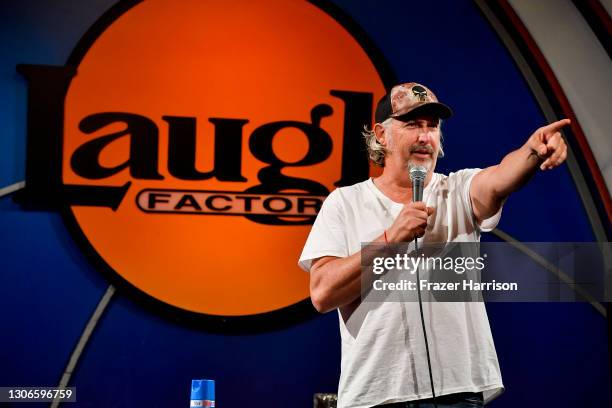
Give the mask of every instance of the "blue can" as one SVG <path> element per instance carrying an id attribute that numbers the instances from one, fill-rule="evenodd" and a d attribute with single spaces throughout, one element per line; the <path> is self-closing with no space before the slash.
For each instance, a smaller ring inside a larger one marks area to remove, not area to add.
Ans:
<path id="1" fill-rule="evenodd" d="M 193 379 L 191 386 L 191 396 L 190 407 L 215 407 L 215 381 L 207 379 Z"/>

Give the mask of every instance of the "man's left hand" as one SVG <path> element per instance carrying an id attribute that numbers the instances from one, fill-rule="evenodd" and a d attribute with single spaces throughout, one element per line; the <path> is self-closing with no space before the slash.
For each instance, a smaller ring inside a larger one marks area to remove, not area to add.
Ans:
<path id="1" fill-rule="evenodd" d="M 567 156 L 567 146 L 559 130 L 572 122 L 568 119 L 563 119 L 538 129 L 531 136 L 527 142 L 527 145 L 538 158 L 543 161 L 540 165 L 540 170 L 547 170 L 555 168 L 564 162 Z"/>

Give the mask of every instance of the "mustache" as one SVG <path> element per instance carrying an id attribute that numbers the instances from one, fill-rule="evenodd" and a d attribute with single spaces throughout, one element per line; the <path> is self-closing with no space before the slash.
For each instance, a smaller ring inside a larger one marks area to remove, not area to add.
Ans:
<path id="1" fill-rule="evenodd" d="M 412 153 L 414 152 L 423 153 L 427 153 L 431 155 L 433 155 L 434 151 L 432 147 L 429 145 L 424 145 L 414 144 L 410 146 L 410 150 L 408 150 Z"/>

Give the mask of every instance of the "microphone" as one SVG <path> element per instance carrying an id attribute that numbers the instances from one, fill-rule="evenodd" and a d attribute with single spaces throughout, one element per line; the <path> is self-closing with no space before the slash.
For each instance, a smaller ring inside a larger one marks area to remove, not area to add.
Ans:
<path id="1" fill-rule="evenodd" d="M 427 173 L 427 169 L 425 166 L 409 164 L 409 173 L 412 184 L 413 197 L 413 202 L 419 202 L 423 200 L 423 195 L 424 181 L 426 177 Z"/>

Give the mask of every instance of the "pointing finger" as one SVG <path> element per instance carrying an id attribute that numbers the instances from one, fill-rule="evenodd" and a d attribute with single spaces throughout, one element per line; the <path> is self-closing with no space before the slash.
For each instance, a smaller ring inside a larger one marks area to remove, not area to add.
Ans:
<path id="1" fill-rule="evenodd" d="M 566 118 L 552 123 L 542 127 L 542 131 L 546 134 L 551 134 L 556 132 L 565 126 L 569 125 L 571 122 L 571 120 Z"/>

